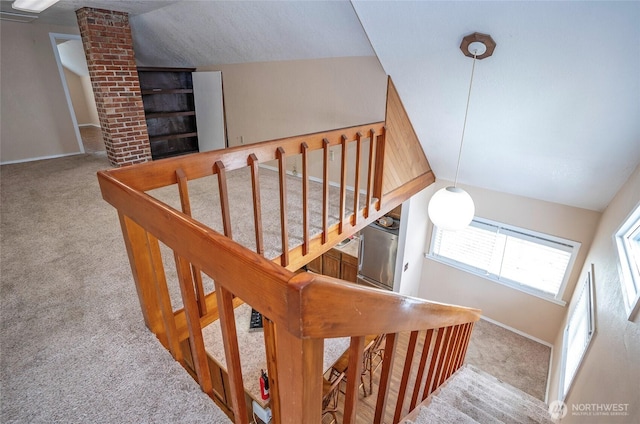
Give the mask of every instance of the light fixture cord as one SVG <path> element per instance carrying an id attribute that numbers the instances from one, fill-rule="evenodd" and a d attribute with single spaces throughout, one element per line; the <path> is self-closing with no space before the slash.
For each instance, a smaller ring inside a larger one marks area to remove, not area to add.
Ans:
<path id="1" fill-rule="evenodd" d="M 458 158 L 455 177 L 454 182 L 454 187 L 457 187 L 458 174 L 460 165 L 461 156 L 463 145 L 466 126 L 469 106 L 471 93 L 476 62 L 477 50 L 474 50 L 473 55 L 473 60 L 471 76 L 469 87 L 464 119 L 461 140 Z"/>

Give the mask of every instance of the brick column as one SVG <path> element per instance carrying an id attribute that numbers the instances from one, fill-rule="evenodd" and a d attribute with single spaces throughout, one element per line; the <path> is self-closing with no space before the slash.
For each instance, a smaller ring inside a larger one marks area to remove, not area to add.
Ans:
<path id="1" fill-rule="evenodd" d="M 76 12 L 101 126 L 108 157 L 113 166 L 122 166 L 151 160 L 151 153 L 133 47 L 131 32 L 127 13 L 90 8 L 82 8 Z"/>

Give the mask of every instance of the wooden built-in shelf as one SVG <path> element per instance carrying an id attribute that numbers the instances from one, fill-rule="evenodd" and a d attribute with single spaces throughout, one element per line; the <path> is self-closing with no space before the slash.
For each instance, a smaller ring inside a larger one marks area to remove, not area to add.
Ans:
<path id="1" fill-rule="evenodd" d="M 191 94 L 193 93 L 193 89 L 166 89 L 158 88 L 156 89 L 147 89 L 141 90 L 142 95 L 167 94 Z"/>
<path id="2" fill-rule="evenodd" d="M 171 134 L 149 137 L 150 142 L 152 142 L 160 140 L 174 140 L 191 137 L 195 137 L 197 136 L 197 132 L 193 132 L 189 133 L 185 133 Z"/>
<path id="3" fill-rule="evenodd" d="M 195 152 L 199 150 L 192 76 L 194 69 L 180 68 L 138 68 L 138 72 L 151 150 L 152 158 L 155 159 Z"/>

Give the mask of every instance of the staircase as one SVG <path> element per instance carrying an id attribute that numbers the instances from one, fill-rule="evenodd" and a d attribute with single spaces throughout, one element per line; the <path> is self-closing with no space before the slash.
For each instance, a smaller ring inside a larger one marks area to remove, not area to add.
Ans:
<path id="1" fill-rule="evenodd" d="M 543 402 L 500 380 L 466 363 L 443 385 L 426 399 L 423 405 L 403 420 L 401 424 L 466 423 L 529 423 L 550 424 L 555 422 L 550 418 L 547 405 Z"/>

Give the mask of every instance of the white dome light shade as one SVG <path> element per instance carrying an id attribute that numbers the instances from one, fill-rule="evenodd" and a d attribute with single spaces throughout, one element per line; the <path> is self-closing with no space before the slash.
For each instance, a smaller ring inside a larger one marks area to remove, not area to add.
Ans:
<path id="1" fill-rule="evenodd" d="M 469 225 L 475 213 L 475 208 L 474 203 L 470 195 L 462 189 L 457 187 L 450 186 L 439 190 L 431 197 L 428 207 L 428 214 L 434 225 L 443 230 L 460 230 Z"/>

